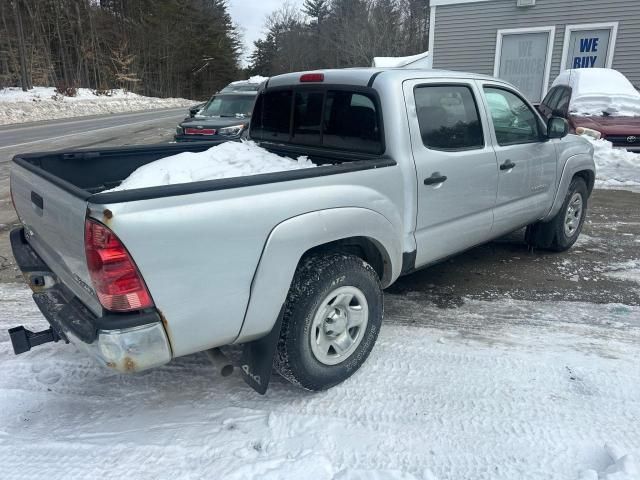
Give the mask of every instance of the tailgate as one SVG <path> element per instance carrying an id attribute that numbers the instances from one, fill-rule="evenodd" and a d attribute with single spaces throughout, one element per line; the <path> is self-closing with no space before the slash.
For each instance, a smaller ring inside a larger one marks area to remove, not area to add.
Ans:
<path id="1" fill-rule="evenodd" d="M 68 288 L 88 307 L 97 314 L 101 313 L 102 309 L 93 290 L 86 262 L 84 246 L 84 228 L 87 205 L 86 200 L 79 198 L 55 185 L 48 180 L 14 163 L 11 172 L 11 192 L 20 221 L 25 225 L 25 236 L 29 243 L 49 267 Z"/>

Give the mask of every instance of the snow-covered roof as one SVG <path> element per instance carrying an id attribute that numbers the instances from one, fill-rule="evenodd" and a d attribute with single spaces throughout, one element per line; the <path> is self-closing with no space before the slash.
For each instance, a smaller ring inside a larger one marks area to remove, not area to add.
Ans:
<path id="1" fill-rule="evenodd" d="M 553 81 L 553 86 L 564 85 L 571 87 L 572 91 L 571 103 L 569 108 L 570 112 L 585 115 L 595 115 L 640 116 L 640 94 L 623 74 L 613 69 L 599 68 L 586 68 L 582 69 L 572 69 L 564 71 Z"/>
<path id="2" fill-rule="evenodd" d="M 415 55 L 402 57 L 374 57 L 373 63 L 372 67 L 389 68 L 400 68 L 408 66 L 421 60 L 429 58 L 429 51 Z"/>
<path id="3" fill-rule="evenodd" d="M 260 84 L 266 81 L 270 77 L 259 76 L 261 75 L 255 75 L 246 80 L 241 80 L 232 82 L 228 85 L 245 84 Z"/>

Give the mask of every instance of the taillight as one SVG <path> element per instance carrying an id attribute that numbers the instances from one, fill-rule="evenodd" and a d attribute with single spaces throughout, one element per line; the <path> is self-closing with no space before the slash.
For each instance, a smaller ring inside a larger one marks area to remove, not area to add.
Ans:
<path id="1" fill-rule="evenodd" d="M 311 82 L 323 82 L 324 80 L 324 74 L 322 73 L 308 73 L 300 76 L 300 82 L 304 83 Z"/>
<path id="2" fill-rule="evenodd" d="M 92 219 L 85 219 L 85 250 L 87 263 L 91 278 L 99 300 L 104 308 L 111 311 L 122 312 L 147 308 L 153 306 L 153 302 L 142 277 L 131 257 L 122 243 L 114 233 L 104 225 Z"/>

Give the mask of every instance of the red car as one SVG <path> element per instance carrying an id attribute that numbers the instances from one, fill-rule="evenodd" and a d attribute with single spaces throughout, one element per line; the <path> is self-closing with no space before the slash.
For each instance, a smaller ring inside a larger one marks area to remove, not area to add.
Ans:
<path id="1" fill-rule="evenodd" d="M 567 119 L 572 133 L 584 133 L 586 128 L 600 133 L 601 137 L 611 142 L 614 146 L 636 152 L 640 152 L 640 94 L 624 75 L 614 69 L 586 68 L 563 71 L 555 81 L 550 90 L 539 106 L 539 110 L 544 117 L 559 116 Z"/>

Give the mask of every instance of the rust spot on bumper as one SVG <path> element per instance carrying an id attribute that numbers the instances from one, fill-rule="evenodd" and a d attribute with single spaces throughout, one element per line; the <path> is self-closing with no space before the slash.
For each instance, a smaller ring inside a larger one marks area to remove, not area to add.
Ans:
<path id="1" fill-rule="evenodd" d="M 173 343 L 171 333 L 168 322 L 163 312 L 158 308 L 157 307 L 157 311 L 163 325 L 166 334 L 168 338 L 170 346 Z"/>
<path id="2" fill-rule="evenodd" d="M 126 357 L 123 362 L 124 370 L 127 372 L 135 372 L 136 370 L 136 365 L 134 361 L 129 357 Z"/>
<path id="3" fill-rule="evenodd" d="M 104 209 L 102 213 L 103 215 L 103 223 L 108 226 L 109 226 L 111 221 L 113 217 L 113 212 L 109 209 Z"/>

